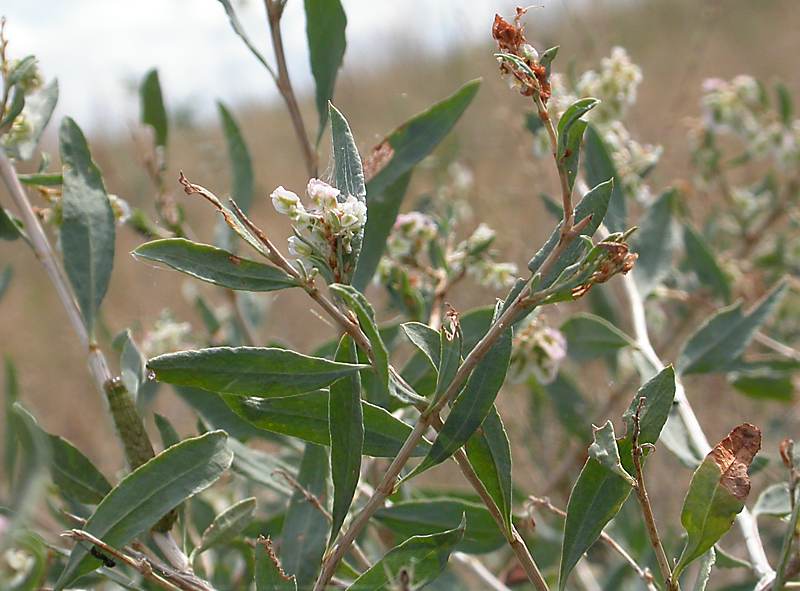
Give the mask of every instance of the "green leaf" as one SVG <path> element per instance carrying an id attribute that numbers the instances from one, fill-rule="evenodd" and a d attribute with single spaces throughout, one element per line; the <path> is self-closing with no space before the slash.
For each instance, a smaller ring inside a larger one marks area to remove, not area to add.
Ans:
<path id="1" fill-rule="evenodd" d="M 608 420 L 602 427 L 593 427 L 593 433 L 594 441 L 590 446 L 588 452 L 588 457 L 595 461 L 616 475 L 621 477 L 633 487 L 637 486 L 636 481 L 632 475 L 622 466 L 612 421 Z"/>
<path id="2" fill-rule="evenodd" d="M 275 76 L 272 69 L 261 52 L 256 47 L 247 35 L 237 16 L 230 0 L 218 0 L 223 7 L 228 17 L 230 24 L 236 35 L 240 37 L 247 47 L 256 58 L 270 73 L 274 78 Z"/>
<path id="3" fill-rule="evenodd" d="M 23 223 L 4 208 L 0 207 L 0 239 L 8 241 L 12 241 L 25 236 Z"/>
<path id="4" fill-rule="evenodd" d="M 268 397 L 292 396 L 318 389 L 368 366 L 340 363 L 321 358 L 312 357 L 284 349 L 255 347 L 218 347 L 164 354 L 149 360 L 148 367 L 159 381 L 177 385 L 197 387 L 217 393 Z"/>
<path id="5" fill-rule="evenodd" d="M 159 432 L 162 443 L 163 449 L 166 449 L 180 442 L 181 438 L 175 428 L 167 418 L 157 413 L 154 413 L 154 421 Z"/>
<path id="6" fill-rule="evenodd" d="M 115 226 L 114 215 L 98 168 L 92 160 L 86 140 L 80 129 L 72 119 L 64 118 L 60 131 L 60 146 L 64 180 L 62 200 L 63 221 L 60 231 L 65 270 L 75 292 L 88 332 L 93 335 L 96 315 L 109 284 L 114 258 Z"/>
<path id="7" fill-rule="evenodd" d="M 778 82 L 775 87 L 778 100 L 778 111 L 782 122 L 785 127 L 790 127 L 792 123 L 793 113 L 793 107 L 791 94 L 785 84 Z"/>
<path id="8" fill-rule="evenodd" d="M 254 174 L 251 157 L 240 128 L 230 111 L 221 101 L 217 105 L 226 142 L 231 169 L 232 186 L 231 191 L 231 196 L 243 211 L 247 212 L 252 202 L 254 190 Z"/>
<path id="9" fill-rule="evenodd" d="M 450 555 L 463 538 L 465 529 L 464 520 L 457 528 L 426 536 L 413 536 L 390 551 L 348 587 L 348 591 L 381 591 L 392 588 L 403 572 L 410 578 L 408 588 L 419 589 L 438 577 L 447 565 Z"/>
<path id="10" fill-rule="evenodd" d="M 754 305 L 747 313 L 743 313 L 741 302 L 722 309 L 708 319 L 704 323 L 686 342 L 680 355 L 677 365 L 682 374 L 723 372 L 742 354 L 755 333 L 769 317 L 778 305 L 786 291 L 786 283 L 781 281 L 761 300 Z"/>
<path id="11" fill-rule="evenodd" d="M 280 559 L 286 573 L 295 575 L 298 588 L 305 589 L 313 585 L 320 568 L 328 537 L 329 525 L 325 516 L 308 500 L 302 491 L 295 491 L 291 498 L 281 534 Z M 297 476 L 298 483 L 307 492 L 313 495 L 326 507 L 329 496 L 328 491 L 329 459 L 325 448 L 308 443 Z"/>
<path id="12" fill-rule="evenodd" d="M 255 291 L 273 291 L 297 286 L 297 282 L 284 272 L 275 267 L 240 257 L 228 251 L 209 245 L 198 243 L 182 238 L 169 238 L 152 241 L 141 245 L 132 252 L 133 256 L 139 259 L 157 262 L 207 282 L 234 290 Z"/>
<path id="13" fill-rule="evenodd" d="M 730 301 L 731 295 L 730 279 L 720 266 L 705 239 L 693 229 L 689 224 L 683 226 L 683 239 L 686 256 L 685 261 L 686 266 L 696 275 L 698 280 L 714 294 L 722 299 L 726 303 Z"/>
<path id="14" fill-rule="evenodd" d="M 461 447 L 479 427 L 489 413 L 502 386 L 509 366 L 512 344 L 512 332 L 509 327 L 498 339 L 476 366 L 472 372 L 464 388 L 454 402 L 442 428 L 438 434 L 428 454 L 409 476 L 418 474 L 446 460 Z"/>
<path id="15" fill-rule="evenodd" d="M 157 147 L 165 148 L 167 144 L 168 134 L 168 121 L 160 84 L 158 73 L 157 69 L 151 69 L 146 74 L 140 86 L 139 90 L 141 106 L 141 123 L 152 128 L 154 135 L 154 142 Z"/>
<path id="16" fill-rule="evenodd" d="M 374 310 L 363 294 L 350 285 L 334 284 L 329 286 L 330 291 L 341 299 L 355 314 L 363 331 L 369 340 L 375 362 L 373 367 L 382 384 L 389 390 L 389 363 L 388 352 L 376 324 Z"/>
<path id="17" fill-rule="evenodd" d="M 603 529 L 619 511 L 632 490 L 630 483 L 620 476 L 609 470 L 593 458 L 588 458 L 571 492 L 568 503 L 561 558 L 559 581 L 559 590 L 564 591 L 570 573 L 589 547 L 596 541 Z M 638 406 L 640 398 L 646 398 L 640 414 L 640 444 L 655 444 L 666 421 L 674 399 L 675 387 L 675 375 L 672 367 L 668 366 L 641 387 L 624 416 L 628 425 L 628 433 L 621 439 L 617 440 L 618 452 L 622 468 L 629 474 L 634 471 L 632 456 L 632 430 L 630 426 L 632 414 Z"/>
<path id="18" fill-rule="evenodd" d="M 456 546 L 457 551 L 473 554 L 488 553 L 505 544 L 505 538 L 486 508 L 481 504 L 458 499 L 446 498 L 405 501 L 378 510 L 375 514 L 375 519 L 405 540 L 414 536 L 435 534 L 445 530 L 458 528 L 466 516 L 466 526 L 463 538 Z"/>
<path id="19" fill-rule="evenodd" d="M 412 344 L 419 349 L 437 372 L 441 359 L 441 344 L 440 333 L 425 324 L 418 322 L 408 322 L 401 325 L 404 332 Z"/>
<path id="20" fill-rule="evenodd" d="M 558 140 L 557 147 L 557 161 L 567 170 L 568 186 L 571 191 L 577 175 L 580 151 L 583 134 L 588 123 L 580 118 L 600 103 L 599 99 L 591 98 L 580 98 L 566 109 L 559 120 L 557 127 Z"/>
<path id="21" fill-rule="evenodd" d="M 550 400 L 554 408 L 557 417 L 566 430 L 582 443 L 592 435 L 586 417 L 591 416 L 592 407 L 580 390 L 578 386 L 565 372 L 561 371 L 551 383 L 539 387 L 538 381 L 533 384 L 533 388 L 541 388 Z"/>
<path id="22" fill-rule="evenodd" d="M 767 515 L 781 517 L 785 516 L 791 513 L 792 507 L 788 485 L 785 481 L 771 485 L 762 491 L 753 507 L 752 512 L 753 517 L 756 518 L 760 515 Z"/>
<path id="23" fill-rule="evenodd" d="M 511 533 L 512 491 L 512 462 L 510 445 L 506 431 L 499 414 L 494 405 L 480 427 L 469 439 L 465 447 L 469 461 L 478 477 L 497 506 L 504 520 L 507 533 Z"/>
<path id="24" fill-rule="evenodd" d="M 95 505 L 99 504 L 112 488 L 105 476 L 101 473 L 85 455 L 68 441 L 59 436 L 49 434 L 42 430 L 43 435 L 49 443 L 51 450 L 51 461 L 50 466 L 51 478 L 63 495 L 85 504 Z"/>
<path id="25" fill-rule="evenodd" d="M 197 555 L 214 546 L 228 543 L 234 539 L 249 525 L 252 520 L 256 505 L 256 497 L 250 497 L 236 503 L 227 508 L 223 512 L 216 516 L 214 520 L 205 530 L 202 534 L 200 543 L 193 555 Z"/>
<path id="26" fill-rule="evenodd" d="M 272 543 L 269 538 L 260 538 L 257 543 L 256 548 L 256 571 L 255 575 L 256 591 L 297 591 L 297 584 L 294 576 L 286 575 L 273 549 Z"/>
<path id="27" fill-rule="evenodd" d="M 592 219 L 582 231 L 581 235 L 592 236 L 603 221 L 606 213 L 613 188 L 613 181 L 609 180 L 596 186 L 585 195 L 575 209 L 575 218 L 578 222 L 591 214 Z M 559 258 L 552 266 L 547 276 L 542 278 L 538 286 L 542 288 L 549 287 L 558 276 L 569 266 L 577 262 L 580 257 L 584 247 L 581 240 L 574 240 L 572 244 L 566 248 Z M 529 269 L 535 274 L 558 243 L 560 236 L 561 224 L 556 228 L 546 242 L 534 256 L 528 264 Z"/>
<path id="28" fill-rule="evenodd" d="M 633 270 L 633 275 L 639 289 L 644 298 L 648 295 L 660 284 L 673 268 L 672 260 L 680 238 L 678 225 L 673 216 L 678 205 L 679 192 L 674 189 L 669 189 L 660 195 L 647 210 L 640 224 L 640 228 L 634 236 L 631 246 L 631 250 L 639 255 Z"/>
<path id="29" fill-rule="evenodd" d="M 332 384 L 330 388 L 328 415 L 328 421 L 330 436 L 330 456 L 333 491 L 332 525 L 330 541 L 331 545 L 338 534 L 351 506 L 360 476 L 365 431 L 361 395 L 361 380 L 357 372 Z M 351 337 L 344 335 L 340 341 L 335 360 L 342 362 L 357 362 L 356 348 Z"/>
<path id="30" fill-rule="evenodd" d="M 195 438 L 187 439 L 161 453 L 129 474 L 105 497 L 82 528 L 114 547 L 122 547 L 153 525 L 163 516 L 188 498 L 213 484 L 231 464 L 232 454 L 226 445 L 227 435 L 221 431 L 214 431 Z M 80 543 L 73 548 L 70 557 L 55 586 L 57 590 L 63 589 L 79 577 L 92 571 L 100 565 L 100 561 L 89 556 L 89 547 Z"/>
<path id="31" fill-rule="evenodd" d="M 627 224 L 627 205 L 624 191 L 607 145 L 593 124 L 589 124 L 585 132 L 583 164 L 587 182 L 589 186 L 595 186 L 610 179 L 614 181 L 613 188 L 604 222 L 610 232 L 623 232 L 628 229 Z"/>
<path id="32" fill-rule="evenodd" d="M 366 189 L 361 159 L 353 136 L 348 123 L 340 111 L 329 103 L 329 110 L 331 122 L 332 144 L 334 163 L 334 175 L 336 186 L 341 192 L 343 196 L 352 195 L 356 197 L 361 201 L 365 201 Z"/>
<path id="33" fill-rule="evenodd" d="M 328 117 L 328 102 L 333 99 L 337 75 L 342 63 L 346 47 L 346 37 L 345 33 L 347 22 L 346 14 L 339 0 L 305 0 L 306 28 L 311 69 L 315 82 L 315 93 L 317 110 L 319 115 L 319 130 L 317 136 L 317 144 L 323 134 Z"/>
<path id="34" fill-rule="evenodd" d="M 385 243 L 397 215 L 410 177 L 407 173 L 433 150 L 450 131 L 472 101 L 478 90 L 480 81 L 474 79 L 450 96 L 410 119 L 392 132 L 374 149 L 373 154 L 383 155 L 380 162 L 385 162 L 367 182 L 368 203 L 368 218 L 365 231 L 361 256 L 352 283 L 357 288 L 363 290 L 371 279 L 385 248 Z"/>
<path id="35" fill-rule="evenodd" d="M 38 61 L 34 55 L 28 55 L 18 61 L 11 67 L 6 76 L 5 83 L 9 88 L 21 81 L 35 69 Z"/>
<path id="36" fill-rule="evenodd" d="M 146 371 L 146 360 L 143 354 L 136 345 L 132 338 L 131 332 L 129 329 L 122 332 L 122 350 L 120 356 L 120 370 L 122 382 L 128 392 L 136 399 L 140 388 L 147 382 Z"/>
<path id="37" fill-rule="evenodd" d="M 204 423 L 211 428 L 223 430 L 232 437 L 242 441 L 245 441 L 252 437 L 261 437 L 267 439 L 273 439 L 277 436 L 272 432 L 257 428 L 240 417 L 226 404 L 221 395 L 201 389 L 182 386 L 177 386 L 173 389 L 188 405 L 198 412 Z"/>
<path id="38" fill-rule="evenodd" d="M 578 361 L 582 361 L 599 357 L 606 357 L 615 353 L 619 350 L 626 347 L 636 347 L 632 339 L 609 322 L 601 317 L 586 313 L 580 313 L 572 316 L 560 326 L 560 330 L 567 341 L 567 351 L 570 357 Z"/>
<path id="39" fill-rule="evenodd" d="M 25 103 L 22 113 L 30 129 L 25 137 L 10 148 L 10 155 L 19 160 L 30 160 L 34 155 L 42 135 L 51 118 L 57 103 L 59 91 L 58 83 L 55 79 L 36 92 L 26 96 Z"/>
<path id="40" fill-rule="evenodd" d="M 330 445 L 328 414 L 328 391 L 317 391 L 290 397 L 274 398 L 250 398 L 227 395 L 223 397 L 227 405 L 240 417 L 257 428 L 300 438 L 305 441 L 322 445 Z M 379 457 L 394 457 L 411 431 L 411 427 L 384 409 L 366 402 L 362 402 L 362 410 L 364 421 L 364 455 Z M 414 453 L 418 456 L 428 450 L 427 444 L 421 444 Z"/>
<path id="41" fill-rule="evenodd" d="M 18 174 L 17 176 L 22 184 L 32 186 L 45 186 L 49 187 L 56 186 L 61 186 L 63 183 L 63 175 L 60 173 L 33 173 L 29 174 Z"/>
<path id="42" fill-rule="evenodd" d="M 793 401 L 795 391 L 792 372 L 786 371 L 778 371 L 765 368 L 752 370 L 737 371 L 727 375 L 731 385 L 738 391 L 752 398 L 764 400 L 772 400 L 789 403 Z"/>
<path id="43" fill-rule="evenodd" d="M 674 576 L 678 577 L 688 565 L 708 551 L 731 527 L 737 514 L 741 511 L 750 489 L 750 480 L 747 474 L 747 469 L 761 446 L 761 433 L 754 425 L 742 424 L 737 427 L 709 453 L 693 475 L 684 503 L 681 515 L 681 522 L 687 533 L 686 545 L 674 569 Z"/>
<path id="44" fill-rule="evenodd" d="M 16 470 L 17 457 L 20 443 L 17 434 L 17 421 L 13 419 L 14 406 L 19 396 L 17 373 L 16 367 L 10 357 L 6 356 L 4 360 L 5 377 L 4 386 L 4 415 L 5 419 L 4 430 L 4 470 L 5 480 L 8 486 L 7 493 L 13 492 L 13 486 Z"/>
<path id="45" fill-rule="evenodd" d="M 440 330 L 440 349 L 439 356 L 440 360 L 437 370 L 437 374 L 436 385 L 433 398 L 432 403 L 436 403 L 444 394 L 452 382 L 461 364 L 464 335 L 459 323 L 456 326 L 450 329 L 443 325 Z"/>

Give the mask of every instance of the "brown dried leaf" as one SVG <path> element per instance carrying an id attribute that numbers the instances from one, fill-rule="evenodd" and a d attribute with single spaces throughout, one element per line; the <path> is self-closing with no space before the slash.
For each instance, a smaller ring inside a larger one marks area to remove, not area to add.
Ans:
<path id="1" fill-rule="evenodd" d="M 708 457 L 716 463 L 722 473 L 720 481 L 721 485 L 736 498 L 743 501 L 749 493 L 751 484 L 748 472 L 749 467 L 761 447 L 761 430 L 748 422 L 738 426 L 709 453 Z"/>

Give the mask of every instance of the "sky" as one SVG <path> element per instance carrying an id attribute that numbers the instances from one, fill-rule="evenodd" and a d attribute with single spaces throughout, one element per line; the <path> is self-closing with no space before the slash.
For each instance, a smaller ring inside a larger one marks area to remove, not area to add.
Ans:
<path id="1" fill-rule="evenodd" d="M 46 79 L 59 78 L 60 96 L 56 118 L 68 113 L 87 129 L 126 129 L 138 116 L 138 102 L 133 92 L 146 70 L 157 66 L 167 103 L 173 108 L 188 108 L 201 119 L 213 113 L 217 98 L 234 107 L 259 100 L 275 101 L 276 94 L 269 76 L 233 32 L 218 0 L 4 0 L 0 9 L 7 19 L 8 54 L 13 58 L 35 53 Z M 495 11 L 511 14 L 516 3 L 502 0 L 342 0 L 348 19 L 345 69 L 392 60 L 392 52 L 401 51 L 396 39 L 406 39 L 415 46 L 437 53 L 454 50 L 461 43 L 474 41 L 486 36 Z M 311 92 L 312 83 L 306 46 L 303 0 L 289 0 L 282 23 L 289 69 L 298 93 Z M 268 58 L 272 58 L 263 4 L 260 0 L 233 0 L 239 17 L 251 38 Z M 540 0 L 535 8 L 552 17 L 567 0 Z"/>

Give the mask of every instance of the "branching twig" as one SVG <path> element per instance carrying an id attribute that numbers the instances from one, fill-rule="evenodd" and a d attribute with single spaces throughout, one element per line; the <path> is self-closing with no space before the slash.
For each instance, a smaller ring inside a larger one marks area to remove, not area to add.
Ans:
<path id="1" fill-rule="evenodd" d="M 302 151 L 309 177 L 315 177 L 317 173 L 317 155 L 308 137 L 303 120 L 292 85 L 287 67 L 280 26 L 280 22 L 285 4 L 279 0 L 264 0 L 268 18 L 268 22 L 277 66 L 277 78 L 275 78 L 276 85 L 288 109 L 300 147 Z"/>
<path id="2" fill-rule="evenodd" d="M 663 363 L 653 348 L 651 343 L 647 326 L 643 301 L 632 275 L 625 275 L 622 280 L 632 319 L 635 340 L 641 353 L 655 370 L 662 368 Z M 759 578 L 758 589 L 764 589 L 774 577 L 774 572 L 769 563 L 753 516 L 746 507 L 738 515 L 736 519 L 743 536 L 754 572 Z M 710 451 L 711 447 L 699 422 L 690 404 L 680 379 L 676 379 L 675 398 L 678 416 L 685 428 L 692 444 L 700 454 L 705 455 Z"/>
<path id="3" fill-rule="evenodd" d="M 175 585 L 155 572 L 148 560 L 134 558 L 111 546 L 87 532 L 79 529 L 73 529 L 66 532 L 62 533 L 62 537 L 67 537 L 79 541 L 88 542 L 101 551 L 113 557 L 129 566 L 138 572 L 146 579 L 157 585 L 161 588 L 171 591 L 196 591 L 197 587 L 183 587 Z"/>

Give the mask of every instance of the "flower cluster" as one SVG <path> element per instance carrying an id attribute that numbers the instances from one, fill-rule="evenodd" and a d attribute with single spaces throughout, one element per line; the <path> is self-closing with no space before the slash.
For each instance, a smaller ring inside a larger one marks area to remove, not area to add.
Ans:
<path id="1" fill-rule="evenodd" d="M 330 275 L 329 279 L 340 281 L 350 269 L 347 261 L 358 247 L 367 216 L 366 204 L 352 195 L 345 196 L 336 188 L 318 179 L 311 179 L 308 183 L 306 192 L 312 206 L 306 208 L 297 194 L 280 186 L 272 192 L 271 199 L 276 211 L 289 217 L 293 223 L 294 236 L 289 238 L 289 251 L 300 263 L 305 270 L 317 269 Z"/>
<path id="2" fill-rule="evenodd" d="M 43 81 L 40 69 L 35 61 L 25 60 L 12 60 L 3 62 L 0 67 L 4 81 L 13 75 L 17 81 L 14 86 L 26 97 L 34 93 L 41 88 Z M 28 108 L 23 108 L 22 112 L 15 117 L 3 134 L 0 143 L 7 148 L 28 140 L 33 130 Z M 14 101 L 9 100 L 0 111 L 0 121 L 5 120 L 11 113 Z"/>
<path id="3" fill-rule="evenodd" d="M 771 107 L 766 91 L 760 83 L 750 76 L 740 75 L 728 81 L 715 78 L 704 81 L 701 102 L 702 115 L 690 134 L 695 152 L 695 159 L 701 166 L 701 170 L 708 176 L 713 173 L 713 154 L 702 154 L 703 150 L 715 151 L 715 147 L 708 145 L 710 136 L 727 135 L 737 137 L 742 143 L 748 156 L 764 159 L 773 158 L 777 165 L 784 170 L 795 168 L 800 162 L 800 120 L 783 120 L 779 113 Z M 704 163 L 709 170 L 703 171 L 702 167 Z"/>
<path id="4" fill-rule="evenodd" d="M 187 322 L 178 322 L 169 310 L 164 310 L 154 324 L 152 329 L 147 331 L 142 342 L 142 350 L 148 358 L 165 353 L 188 349 L 195 345 L 192 333 L 192 325 Z"/>
<path id="5" fill-rule="evenodd" d="M 566 339 L 560 331 L 544 324 L 540 317 L 533 317 L 519 331 L 515 332 L 513 347 L 509 370 L 510 379 L 515 382 L 521 383 L 533 377 L 541 384 L 550 384 L 555 378 L 561 364 L 567 354 L 567 346 Z"/>
<path id="6" fill-rule="evenodd" d="M 661 147 L 637 142 L 620 120 L 626 115 L 630 107 L 636 102 L 638 87 L 642 80 L 641 68 L 632 62 L 625 48 L 614 47 L 609 57 L 602 58 L 599 71 L 589 70 L 580 75 L 571 89 L 566 77 L 559 74 L 551 75 L 553 94 L 549 109 L 553 117 L 558 117 L 573 103 L 580 98 L 591 97 L 601 99 L 599 105 L 586 115 L 602 136 L 609 149 L 622 186 L 627 195 L 646 201 L 650 198 L 649 189 L 642 179 L 655 165 L 663 152 Z M 543 127 L 535 131 L 534 150 L 537 156 L 546 157 L 550 155 L 551 149 L 546 131 Z"/>

